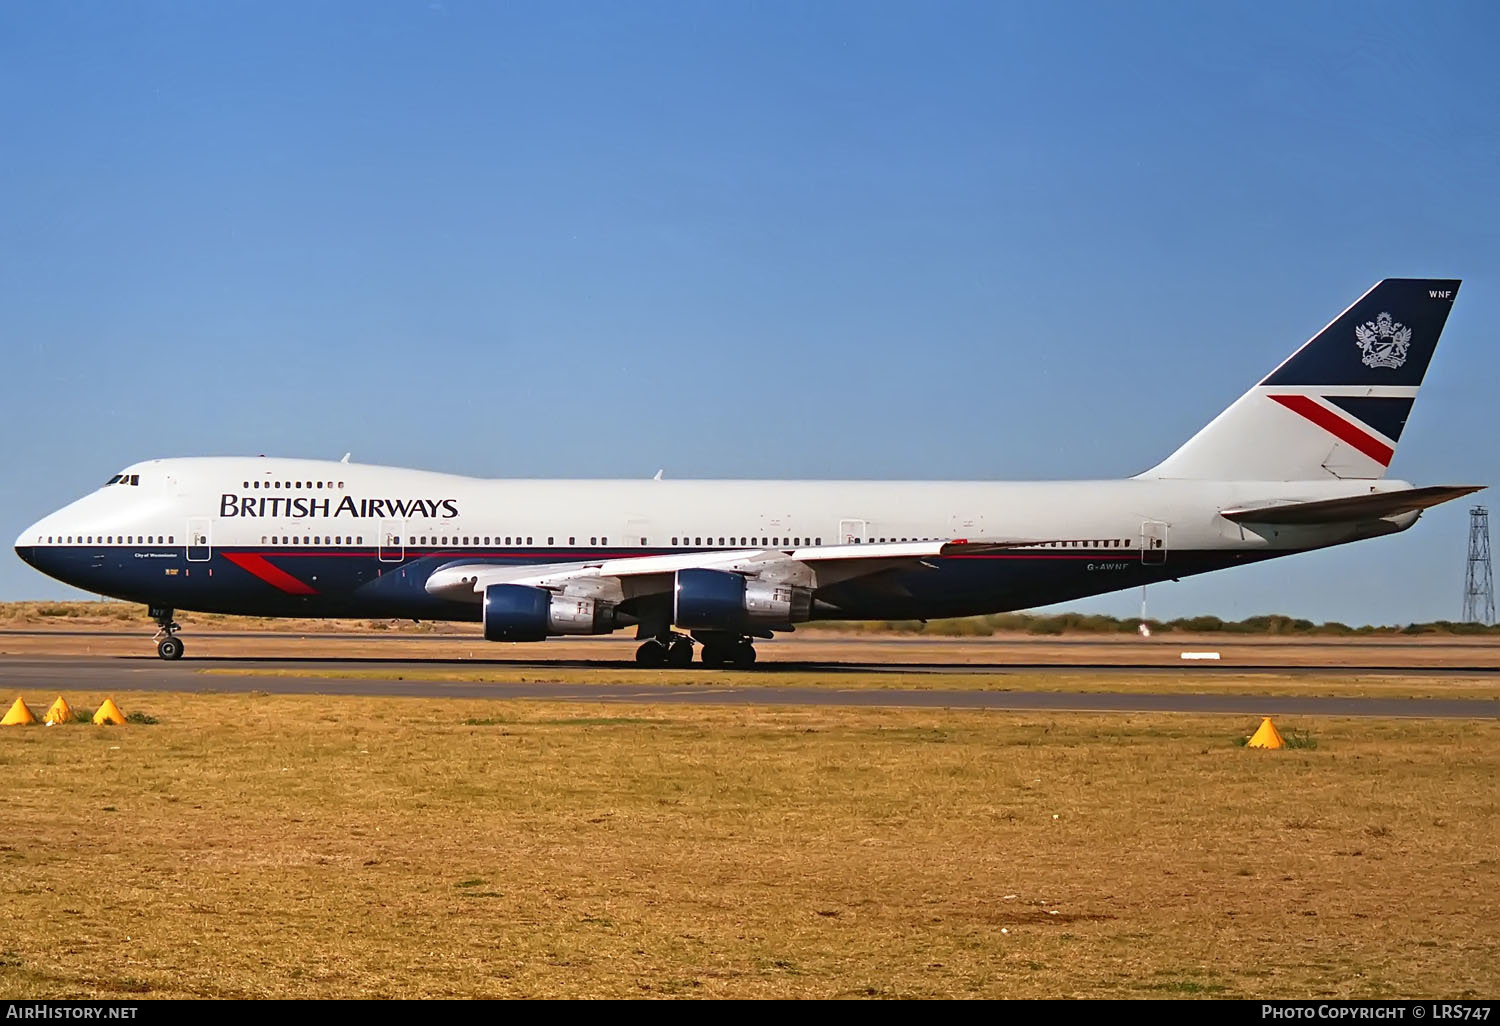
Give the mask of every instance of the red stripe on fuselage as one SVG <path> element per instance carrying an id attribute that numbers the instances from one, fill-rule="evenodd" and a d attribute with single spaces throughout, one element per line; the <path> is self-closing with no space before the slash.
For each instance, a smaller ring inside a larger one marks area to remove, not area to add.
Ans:
<path id="1" fill-rule="evenodd" d="M 297 595 L 315 595 L 317 591 L 299 579 L 273 565 L 262 556 L 249 553 L 223 552 L 225 558 L 258 578 L 287 593 Z"/>
<path id="2" fill-rule="evenodd" d="M 1321 405 L 1308 396 L 1300 395 L 1271 395 L 1269 397 L 1337 437 L 1387 468 L 1394 454 L 1394 449 Z"/>

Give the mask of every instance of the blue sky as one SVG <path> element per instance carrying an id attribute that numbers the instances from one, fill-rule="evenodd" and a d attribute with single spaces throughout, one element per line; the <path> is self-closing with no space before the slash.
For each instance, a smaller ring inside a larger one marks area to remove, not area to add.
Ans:
<path id="1" fill-rule="evenodd" d="M 1500 368 L 1490 329 L 1500 296 L 1500 77 L 1492 67 L 1500 10 L 1491 4 L 656 3 L 61 3 L 0 5 L 0 407 L 7 411 L 0 509 L 7 538 L 134 460 L 169 455 L 268 453 L 408 465 L 487 476 L 672 477 L 1044 478 L 1127 476 L 1154 464 L 1381 276 L 1453 276 L 1466 280 L 1391 473 L 1423 484 L 1500 481 L 1493 410 Z M 1152 589 L 1152 614 L 1287 612 L 1316 619 L 1390 623 L 1458 616 L 1469 504 L 1436 509 L 1406 535 Z M 0 561 L 0 599 L 68 594 L 13 558 Z M 1131 593 L 1078 606 L 1124 613 L 1140 601 Z"/>

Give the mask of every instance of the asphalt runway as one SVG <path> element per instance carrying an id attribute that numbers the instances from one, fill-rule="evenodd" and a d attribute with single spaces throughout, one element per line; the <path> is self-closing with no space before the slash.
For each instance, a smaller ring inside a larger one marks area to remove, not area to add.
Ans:
<path id="1" fill-rule="evenodd" d="M 1229 693 L 1172 694 L 1138 691 L 1106 693 L 870 688 L 714 684 L 712 672 L 705 672 L 703 684 L 663 685 L 611 682 L 610 674 L 632 664 L 575 660 L 564 663 L 457 660 L 393 661 L 389 660 L 201 659 L 168 664 L 151 657 L 59 657 L 8 658 L 0 662 L 0 695 L 19 692 L 38 695 L 64 691 L 305 694 L 484 699 L 528 699 L 632 703 L 956 708 L 1022 711 L 1169 712 L 1225 714 L 1500 719 L 1500 701 L 1485 699 L 1385 698 L 1250 695 Z M 1068 675 L 1162 672 L 1150 667 L 1010 666 L 993 668 L 935 666 L 924 672 L 987 672 L 1001 676 L 1016 672 Z M 912 671 L 911 667 L 844 664 L 769 664 L 760 671 L 770 677 L 791 672 L 851 673 L 863 676 Z M 467 670 L 516 671 L 517 681 L 449 682 L 402 678 L 449 665 Z M 525 681 L 521 674 L 565 667 L 597 669 L 598 683 L 572 684 Z M 1287 677 L 1352 671 L 1311 666 L 1264 668 Z M 1447 675 L 1465 672 L 1446 668 L 1429 671 L 1391 668 L 1387 672 L 1408 676 Z M 369 677 L 342 679 L 315 676 L 319 672 L 354 669 Z M 236 675 L 235 670 L 274 670 L 287 676 Z M 1162 668 L 1181 673 L 1201 673 L 1205 666 Z M 1213 670 L 1246 673 L 1245 666 Z"/>
<path id="2" fill-rule="evenodd" d="M 446 643 L 484 642 L 478 634 L 440 633 L 425 634 L 398 632 L 386 634 L 350 632 L 249 631 L 239 630 L 216 631 L 195 629 L 181 633 L 182 639 L 206 638 L 252 641 L 257 638 L 284 640 L 290 638 L 305 641 L 346 641 Z M 894 648 L 951 643 L 974 643 L 993 640 L 987 637 L 924 635 L 885 636 L 869 635 L 825 637 L 801 632 L 784 642 L 802 648 L 861 646 L 865 647 Z M 1383 636 L 1373 639 L 1303 637 L 1285 634 L 1276 640 L 1300 648 L 1323 648 L 1346 649 L 1358 645 L 1373 652 L 1382 649 L 1412 651 L 1431 646 L 1431 641 Z M 152 635 L 149 626 L 136 630 L 4 628 L 0 635 L 39 637 L 117 638 L 139 641 Z M 1096 636 L 1026 636 L 1024 641 L 1050 646 L 1127 648 L 1138 650 L 1142 644 L 1133 634 Z M 1266 643 L 1264 635 L 1237 635 L 1228 633 L 1211 638 L 1197 635 L 1178 640 L 1169 634 L 1158 635 L 1157 646 L 1176 650 L 1184 645 L 1212 648 L 1216 646 Z M 1495 653 L 1500 647 L 1496 641 L 1443 636 L 1439 645 L 1445 649 L 1461 649 Z M 622 644 L 620 633 L 608 635 L 567 637 L 567 644 Z M 763 641 L 758 644 L 768 647 L 778 642 Z"/>

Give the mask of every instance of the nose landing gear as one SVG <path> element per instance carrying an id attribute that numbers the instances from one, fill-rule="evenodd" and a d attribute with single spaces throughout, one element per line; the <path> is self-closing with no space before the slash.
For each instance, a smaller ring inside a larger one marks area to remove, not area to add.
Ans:
<path id="1" fill-rule="evenodd" d="M 157 642 L 157 654 L 162 660 L 175 661 L 183 656 L 185 645 L 174 635 L 182 629 L 173 619 L 174 610 L 163 607 L 149 607 L 148 612 L 159 627 L 153 639 Z"/>

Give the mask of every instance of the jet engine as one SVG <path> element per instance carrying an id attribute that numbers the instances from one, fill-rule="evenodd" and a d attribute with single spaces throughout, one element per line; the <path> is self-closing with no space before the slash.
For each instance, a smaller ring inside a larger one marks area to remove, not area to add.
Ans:
<path id="1" fill-rule="evenodd" d="M 540 641 L 551 635 L 581 635 L 610 633 L 615 627 L 614 605 L 588 596 L 568 596 L 525 585 L 497 584 L 485 588 L 483 604 L 484 637 L 490 641 Z"/>
<path id="2" fill-rule="evenodd" d="M 675 577 L 673 623 L 682 629 L 747 632 L 753 629 L 783 628 L 810 619 L 812 589 L 788 584 L 749 579 L 739 574 L 710 569 L 692 568 L 677 571 Z"/>

